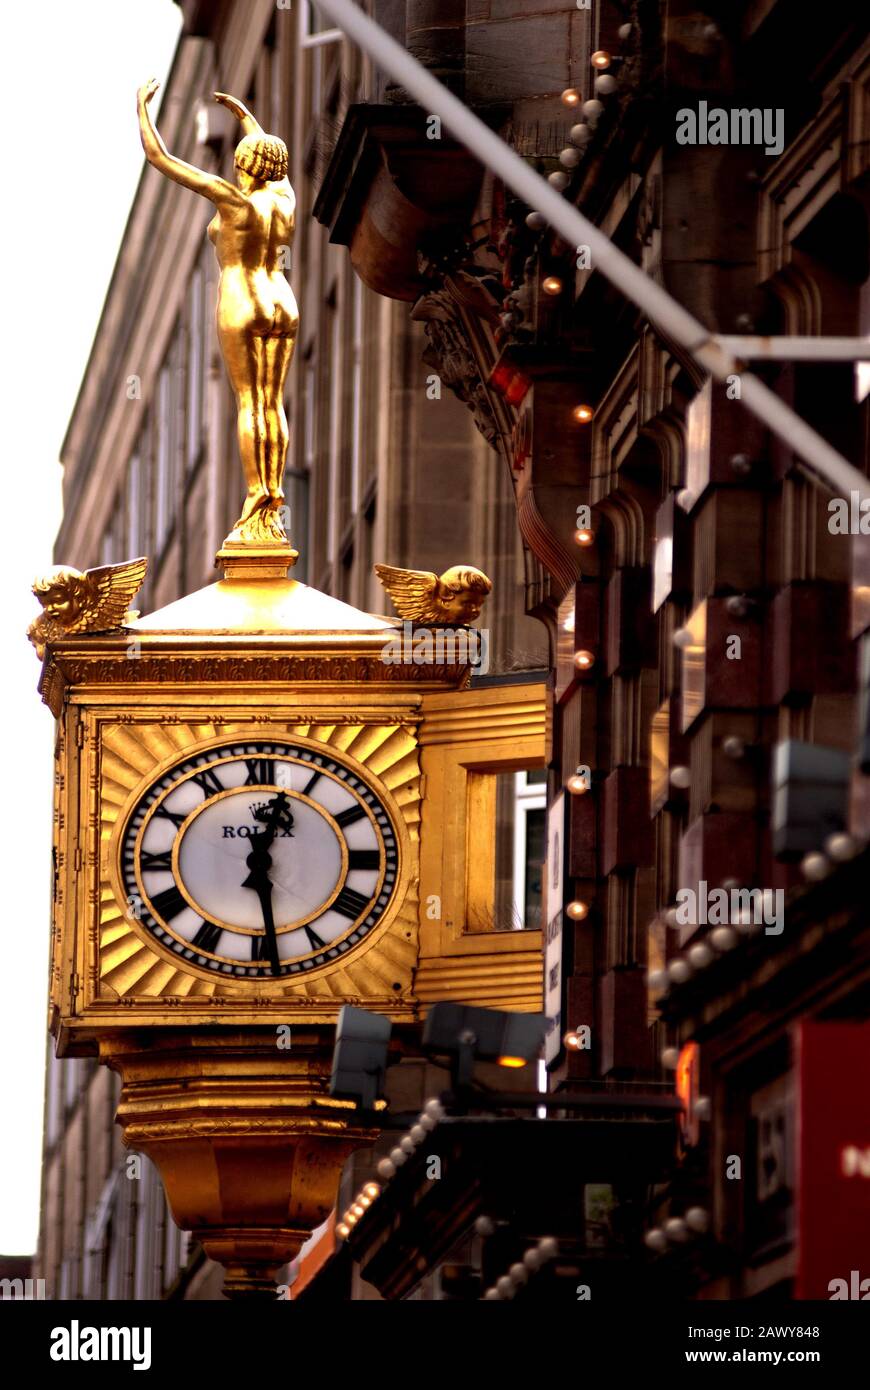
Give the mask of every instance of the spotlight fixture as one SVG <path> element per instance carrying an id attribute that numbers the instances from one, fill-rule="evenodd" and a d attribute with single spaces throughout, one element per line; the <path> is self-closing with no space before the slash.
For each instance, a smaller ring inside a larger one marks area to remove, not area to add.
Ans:
<path id="1" fill-rule="evenodd" d="M 612 61 L 612 56 L 607 50 L 598 50 L 591 55 L 590 62 L 592 66 L 599 70 L 603 70 L 609 67 Z"/>
<path id="2" fill-rule="evenodd" d="M 344 1005 L 339 1012 L 329 1089 L 329 1095 L 356 1100 L 362 1110 L 373 1110 L 383 1087 L 391 1028 L 390 1020 L 375 1012 Z"/>
<path id="3" fill-rule="evenodd" d="M 581 671 L 587 671 L 594 663 L 595 658 L 593 652 L 583 649 L 576 651 L 574 658 L 574 664 L 575 668 Z"/>
<path id="4" fill-rule="evenodd" d="M 444 1001 L 433 1004 L 427 1016 L 422 1037 L 422 1047 L 426 1054 L 449 1057 L 455 1086 L 467 1086 L 471 1080 L 475 1060 L 490 1061 L 506 1067 L 522 1066 L 538 1057 L 543 1044 L 545 1028 L 545 1016 L 537 1014 L 522 1014 L 474 1007 Z"/>
<path id="5" fill-rule="evenodd" d="M 589 405 L 584 403 L 576 406 L 572 411 L 572 418 L 578 423 L 585 424 L 592 420 L 594 413 L 594 409 Z"/>

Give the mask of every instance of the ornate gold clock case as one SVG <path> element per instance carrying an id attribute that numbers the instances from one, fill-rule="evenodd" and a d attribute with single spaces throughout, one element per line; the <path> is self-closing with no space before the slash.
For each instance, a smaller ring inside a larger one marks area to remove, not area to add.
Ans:
<path id="1" fill-rule="evenodd" d="M 40 691 L 58 719 L 50 1010 L 59 1056 L 97 1054 L 123 1078 L 118 1116 L 127 1146 L 150 1155 L 161 1173 L 175 1220 L 226 1267 L 225 1291 L 234 1296 L 274 1296 L 274 1271 L 329 1213 L 347 1154 L 378 1136 L 350 1102 L 328 1094 L 337 1013 L 346 1002 L 389 1016 L 407 1042 L 427 1003 L 438 997 L 524 1010 L 541 1007 L 541 932 L 496 931 L 478 910 L 494 893 L 495 775 L 546 761 L 546 693 L 542 685 L 470 691 L 470 665 L 384 659 L 384 646 L 398 634 L 394 622 L 360 612 L 286 577 L 229 560 L 222 581 L 112 633 L 37 634 L 46 647 Z M 292 1047 L 282 1052 L 276 1040 L 292 1024 Z"/>

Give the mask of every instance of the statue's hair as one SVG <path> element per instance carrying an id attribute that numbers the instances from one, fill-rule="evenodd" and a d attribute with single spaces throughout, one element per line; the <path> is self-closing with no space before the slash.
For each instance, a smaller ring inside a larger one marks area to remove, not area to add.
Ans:
<path id="1" fill-rule="evenodd" d="M 235 150 L 235 164 L 250 175 L 268 182 L 281 180 L 287 176 L 289 161 L 287 146 L 279 137 L 266 134 L 248 134 L 240 141 Z"/>

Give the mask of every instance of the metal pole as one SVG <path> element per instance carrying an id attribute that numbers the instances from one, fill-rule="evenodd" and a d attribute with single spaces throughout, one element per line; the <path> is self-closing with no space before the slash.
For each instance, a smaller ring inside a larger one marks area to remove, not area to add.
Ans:
<path id="1" fill-rule="evenodd" d="M 738 360 L 760 359 L 776 361 L 815 361 L 870 362 L 870 339 L 859 337 L 767 336 L 745 336 L 716 334 L 716 340 L 726 352 L 732 352 Z"/>
<path id="2" fill-rule="evenodd" d="M 415 59 L 350 0 L 312 0 L 322 12 L 399 84 L 414 96 L 426 112 L 438 115 L 452 134 L 532 208 L 540 213 L 569 244 L 589 246 L 592 265 L 643 311 L 661 333 L 682 347 L 717 380 L 739 375 L 741 382 L 741 402 L 840 495 L 855 491 L 861 500 L 870 498 L 870 482 L 757 378 L 741 369 L 741 364 L 707 329 L 623 253 L 599 230 Z"/>

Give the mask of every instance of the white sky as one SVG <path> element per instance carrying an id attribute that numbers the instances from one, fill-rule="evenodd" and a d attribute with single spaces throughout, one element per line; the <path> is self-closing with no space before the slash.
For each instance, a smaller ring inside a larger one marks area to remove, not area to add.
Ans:
<path id="1" fill-rule="evenodd" d="M 52 546 L 60 515 L 59 454 L 143 162 L 134 104 L 137 87 L 150 76 L 165 80 L 180 30 L 180 9 L 169 0 L 40 0 L 39 4 L 5 4 L 0 21 L 0 79 L 8 137 L 0 237 L 4 334 L 0 367 L 6 519 L 0 549 L 5 795 L 0 801 L 0 844 L 3 856 L 2 979 L 0 986 L 0 1254 L 27 1254 L 35 1249 L 38 1219 L 47 992 L 53 719 L 35 692 L 40 667 L 24 631 L 39 609 L 30 593 L 32 580 L 52 565 Z M 79 558 L 70 554 L 61 561 L 77 566 Z"/>

